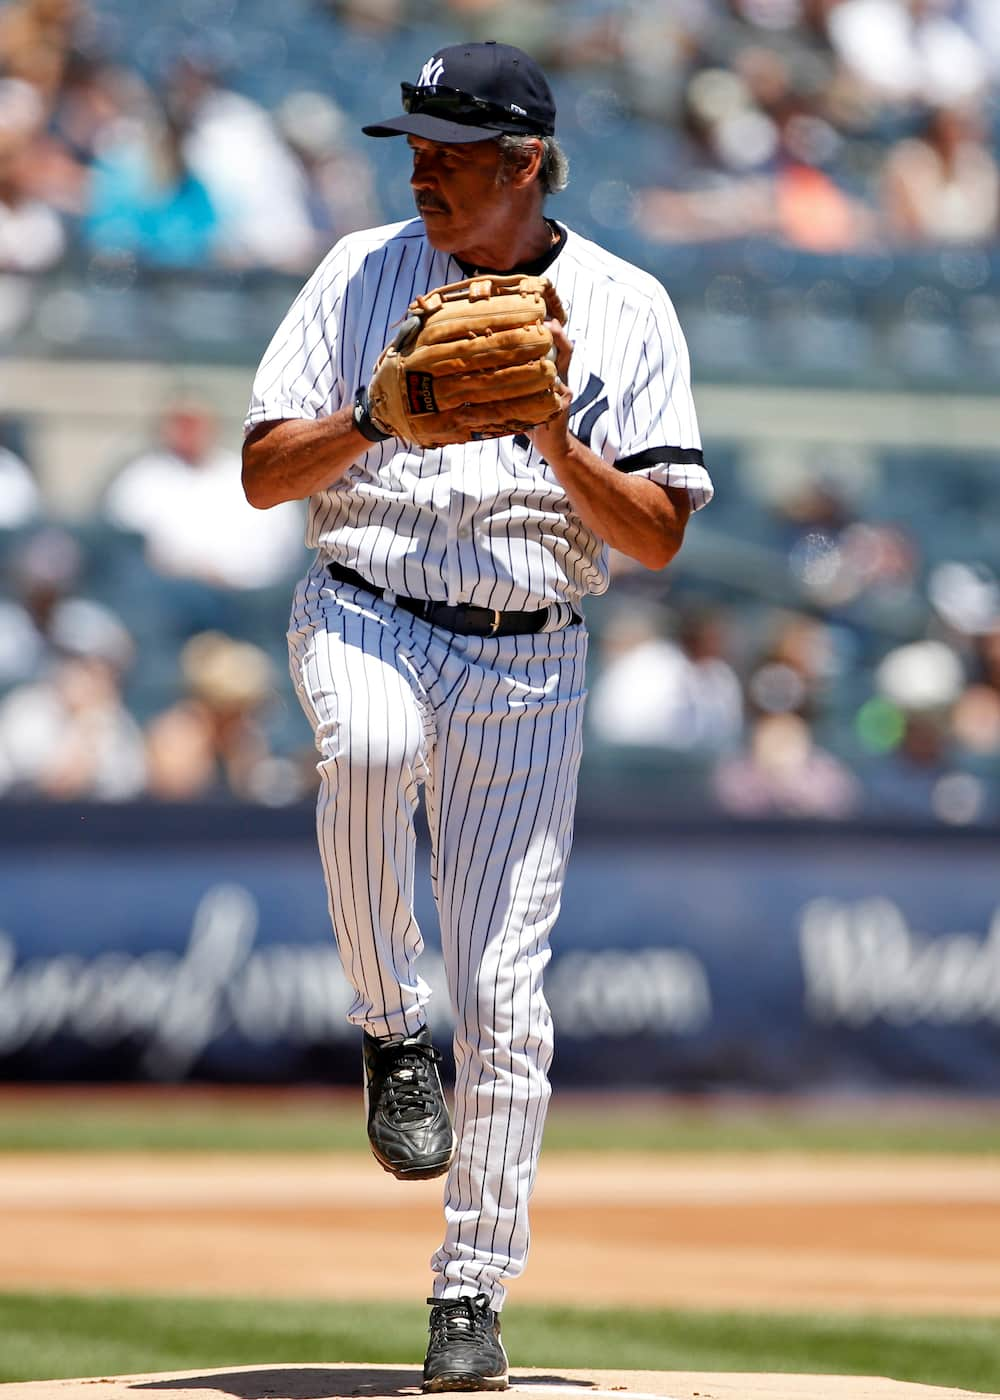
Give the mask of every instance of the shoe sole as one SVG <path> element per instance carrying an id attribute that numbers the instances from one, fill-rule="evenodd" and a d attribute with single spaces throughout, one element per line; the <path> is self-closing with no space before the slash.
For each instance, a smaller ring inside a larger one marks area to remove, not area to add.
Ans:
<path id="1" fill-rule="evenodd" d="M 434 1179 L 443 1175 L 447 1172 L 454 1157 L 457 1144 L 457 1136 L 453 1133 L 452 1145 L 447 1157 L 438 1160 L 432 1159 L 412 1168 L 390 1164 L 372 1148 L 372 1154 L 383 1170 L 397 1179 L 408 1181 Z"/>
<path id="2" fill-rule="evenodd" d="M 506 1374 L 494 1377 L 485 1377 L 468 1373 L 458 1373 L 436 1377 L 432 1380 L 423 1382 L 422 1388 L 425 1393 L 435 1393 L 451 1391 L 501 1391 L 509 1388 L 509 1380 Z"/>
<path id="3" fill-rule="evenodd" d="M 428 1180 L 437 1178 L 446 1174 L 450 1166 L 451 1156 L 442 1163 L 426 1165 L 409 1169 L 396 1167 L 388 1164 L 373 1152 L 374 1158 L 386 1173 L 399 1180 L 408 1181 Z"/>

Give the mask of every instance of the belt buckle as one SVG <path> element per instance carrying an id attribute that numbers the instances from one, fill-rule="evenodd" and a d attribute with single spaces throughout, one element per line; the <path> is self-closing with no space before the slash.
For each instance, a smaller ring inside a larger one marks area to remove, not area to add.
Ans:
<path id="1" fill-rule="evenodd" d="M 493 616 L 493 620 L 488 635 L 492 637 L 497 635 L 502 622 L 502 613 L 496 609 L 490 609 Z"/>

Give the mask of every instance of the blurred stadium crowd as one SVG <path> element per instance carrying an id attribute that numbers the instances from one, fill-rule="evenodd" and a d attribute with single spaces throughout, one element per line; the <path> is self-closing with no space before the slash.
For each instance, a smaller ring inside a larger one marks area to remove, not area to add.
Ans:
<path id="1" fill-rule="evenodd" d="M 530 48 L 553 75 L 575 178 L 555 214 L 660 274 L 681 306 L 698 384 L 704 356 L 745 376 L 769 328 L 801 368 L 809 349 L 784 316 L 793 300 L 852 383 L 887 370 L 865 295 L 881 293 L 904 307 L 893 360 L 945 384 L 970 357 L 988 385 L 1000 367 L 1000 165 L 1000 4 L 995 0 L 288 0 L 181 0 L 151 9 L 122 0 L 12 0 L 0 9 L 0 332 L 14 349 L 30 331 L 40 281 L 139 300 L 151 277 L 222 278 L 236 298 L 265 273 L 278 279 L 281 303 L 341 233 L 412 212 L 398 161 L 356 132 L 442 42 L 491 36 Z M 975 823 L 1000 820 L 1000 536 L 996 452 L 846 446 L 759 453 L 753 444 L 715 441 L 705 421 L 707 456 L 719 493 L 669 577 L 642 574 L 616 558 L 613 592 L 594 602 L 590 769 L 662 784 L 666 799 L 709 814 Z M 188 800 L 219 795 L 278 805 L 307 796 L 314 773 L 281 654 L 290 585 L 303 561 L 299 508 L 253 513 L 238 492 L 238 444 L 221 437 L 209 403 L 186 396 L 165 404 L 162 421 L 128 461 L 108 462 L 90 519 L 66 519 L 41 489 L 24 423 L 0 421 L 0 797 Z"/>
<path id="2" fill-rule="evenodd" d="M 996 240 L 1000 215 L 995 90 L 1000 67 L 1000 14 L 994 0 L 498 0 L 300 0 L 276 9 L 260 0 L 183 0 L 153 9 L 110 0 L 12 0 L 0 12 L 0 266 L 35 270 L 53 266 L 76 246 L 173 266 L 216 264 L 306 271 L 339 233 L 380 219 L 376 173 L 352 122 L 360 100 L 370 116 L 395 88 L 389 73 L 413 75 L 431 43 L 458 35 L 514 40 L 531 49 L 562 83 L 563 127 L 594 137 L 627 118 L 631 140 L 615 143 L 614 180 L 588 168 L 585 190 L 595 222 L 656 241 L 691 242 L 769 233 L 796 247 L 825 251 L 917 244 L 988 245 Z"/>

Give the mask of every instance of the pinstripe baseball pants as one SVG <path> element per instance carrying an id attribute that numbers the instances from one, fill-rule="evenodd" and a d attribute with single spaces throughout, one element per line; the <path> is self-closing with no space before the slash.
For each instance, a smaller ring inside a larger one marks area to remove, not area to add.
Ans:
<path id="1" fill-rule="evenodd" d="M 446 633 L 360 589 L 330 582 L 315 568 L 297 590 L 289 633 L 290 670 L 319 749 L 318 839 L 338 949 L 355 996 L 348 1018 L 375 1036 L 414 1032 L 425 1023 L 429 990 L 416 965 L 423 943 L 413 912 L 416 806 L 423 783 L 431 844 L 431 875 L 455 1025 L 455 1126 L 458 1144 L 445 1187 L 445 1240 L 431 1260 L 437 1298 L 485 1293 L 496 1310 L 504 1303 L 504 1282 L 522 1272 L 528 1247 L 528 1199 L 534 1180 L 549 1090 L 553 1029 L 541 985 L 571 842 L 585 687 L 586 631 L 581 627 L 492 639 Z"/>

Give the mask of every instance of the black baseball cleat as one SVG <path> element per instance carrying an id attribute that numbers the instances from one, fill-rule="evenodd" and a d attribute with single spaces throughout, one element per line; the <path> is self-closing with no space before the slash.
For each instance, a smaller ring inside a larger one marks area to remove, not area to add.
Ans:
<path id="1" fill-rule="evenodd" d="M 508 1389 L 508 1361 L 501 1341 L 499 1314 L 491 1309 L 486 1295 L 444 1300 L 427 1299 L 432 1306 L 429 1325 L 430 1337 L 424 1365 L 423 1392 L 502 1390 Z"/>
<path id="2" fill-rule="evenodd" d="M 386 1171 L 405 1181 L 435 1178 L 447 1171 L 454 1152 L 455 1140 L 438 1070 L 441 1055 L 434 1047 L 426 1027 L 411 1036 L 397 1040 L 379 1040 L 364 1032 L 363 1047 L 368 1136 L 373 1154 Z"/>

